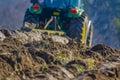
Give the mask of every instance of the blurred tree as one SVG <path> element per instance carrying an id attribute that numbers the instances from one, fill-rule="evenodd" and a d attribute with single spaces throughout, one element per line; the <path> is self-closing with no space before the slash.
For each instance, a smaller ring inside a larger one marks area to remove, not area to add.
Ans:
<path id="1" fill-rule="evenodd" d="M 114 22 L 118 31 L 117 33 L 119 41 L 120 39 L 120 19 L 118 18 L 114 18 Z"/>

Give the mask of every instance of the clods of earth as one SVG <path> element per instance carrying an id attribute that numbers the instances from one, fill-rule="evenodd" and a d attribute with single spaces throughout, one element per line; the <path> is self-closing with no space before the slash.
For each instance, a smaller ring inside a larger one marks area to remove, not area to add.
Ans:
<path id="1" fill-rule="evenodd" d="M 70 39 L 64 36 L 50 35 L 43 34 L 39 32 L 35 31 L 29 32 L 22 32 L 17 30 L 15 31 L 9 31 L 1 28 L 0 33 L 0 80 L 120 80 L 120 50 L 117 50 L 103 44 L 98 44 L 94 46 L 90 47 L 85 46 L 80 43 Z"/>

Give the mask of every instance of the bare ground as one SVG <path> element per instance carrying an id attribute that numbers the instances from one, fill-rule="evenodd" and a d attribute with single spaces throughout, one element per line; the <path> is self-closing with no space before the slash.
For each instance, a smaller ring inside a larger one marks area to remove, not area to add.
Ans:
<path id="1" fill-rule="evenodd" d="M 38 32 L 21 32 L 16 30 L 16 31 L 9 32 L 8 30 L 2 29 L 0 31 L 0 80 L 120 80 L 120 51 L 115 49 L 113 49 L 103 44 L 98 44 L 90 48 L 85 46 L 66 37 L 53 36 L 42 34 Z"/>

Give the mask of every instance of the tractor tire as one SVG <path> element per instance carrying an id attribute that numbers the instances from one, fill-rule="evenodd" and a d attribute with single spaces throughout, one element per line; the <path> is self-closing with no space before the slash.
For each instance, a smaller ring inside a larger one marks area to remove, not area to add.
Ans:
<path id="1" fill-rule="evenodd" d="M 21 30 L 28 31 L 29 31 L 35 28 L 39 21 L 39 15 L 38 14 L 34 14 L 29 11 L 29 9 L 27 9 L 24 17 L 23 26 L 21 29 Z"/>
<path id="2" fill-rule="evenodd" d="M 75 18 L 71 19 L 69 24 L 69 28 L 66 34 L 71 38 L 76 40 L 80 42 L 81 42 L 83 29 L 84 19 L 80 17 L 81 18 Z"/>
<path id="3" fill-rule="evenodd" d="M 86 41 L 86 45 L 90 47 L 91 47 L 92 43 L 93 35 L 93 25 L 91 23 L 90 27 Z"/>
<path id="4" fill-rule="evenodd" d="M 93 26 L 94 25 L 90 24 L 90 28 L 87 34 L 87 28 L 88 30 L 87 26 L 89 22 L 87 15 L 84 13 L 80 16 L 82 17 L 76 18 L 71 19 L 70 23 L 69 24 L 69 28 L 67 32 L 67 34 L 70 38 L 74 39 L 78 42 L 81 42 L 82 44 L 86 44 L 85 45 L 90 47 L 92 43 L 93 33 Z"/>
<path id="5" fill-rule="evenodd" d="M 73 18 L 71 19 L 69 24 L 69 28 L 67 32 L 67 34 L 69 37 L 74 39 L 83 43 L 82 39 L 84 36 L 83 37 L 84 30 L 84 26 L 86 22 L 87 24 L 88 20 L 86 13 L 84 13 L 78 18 Z M 84 41 L 85 43 L 85 40 Z"/>

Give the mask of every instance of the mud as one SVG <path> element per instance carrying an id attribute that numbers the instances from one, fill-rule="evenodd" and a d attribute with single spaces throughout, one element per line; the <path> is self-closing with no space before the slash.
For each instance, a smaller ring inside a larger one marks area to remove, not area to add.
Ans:
<path id="1" fill-rule="evenodd" d="M 103 44 L 98 44 L 92 47 L 88 47 L 72 40 L 68 39 L 67 37 L 51 36 L 39 33 L 40 32 L 26 32 L 14 31 L 10 32 L 7 30 L 2 29 L 1 31 L 0 29 L 0 80 L 120 80 L 120 50 L 117 50 Z"/>

